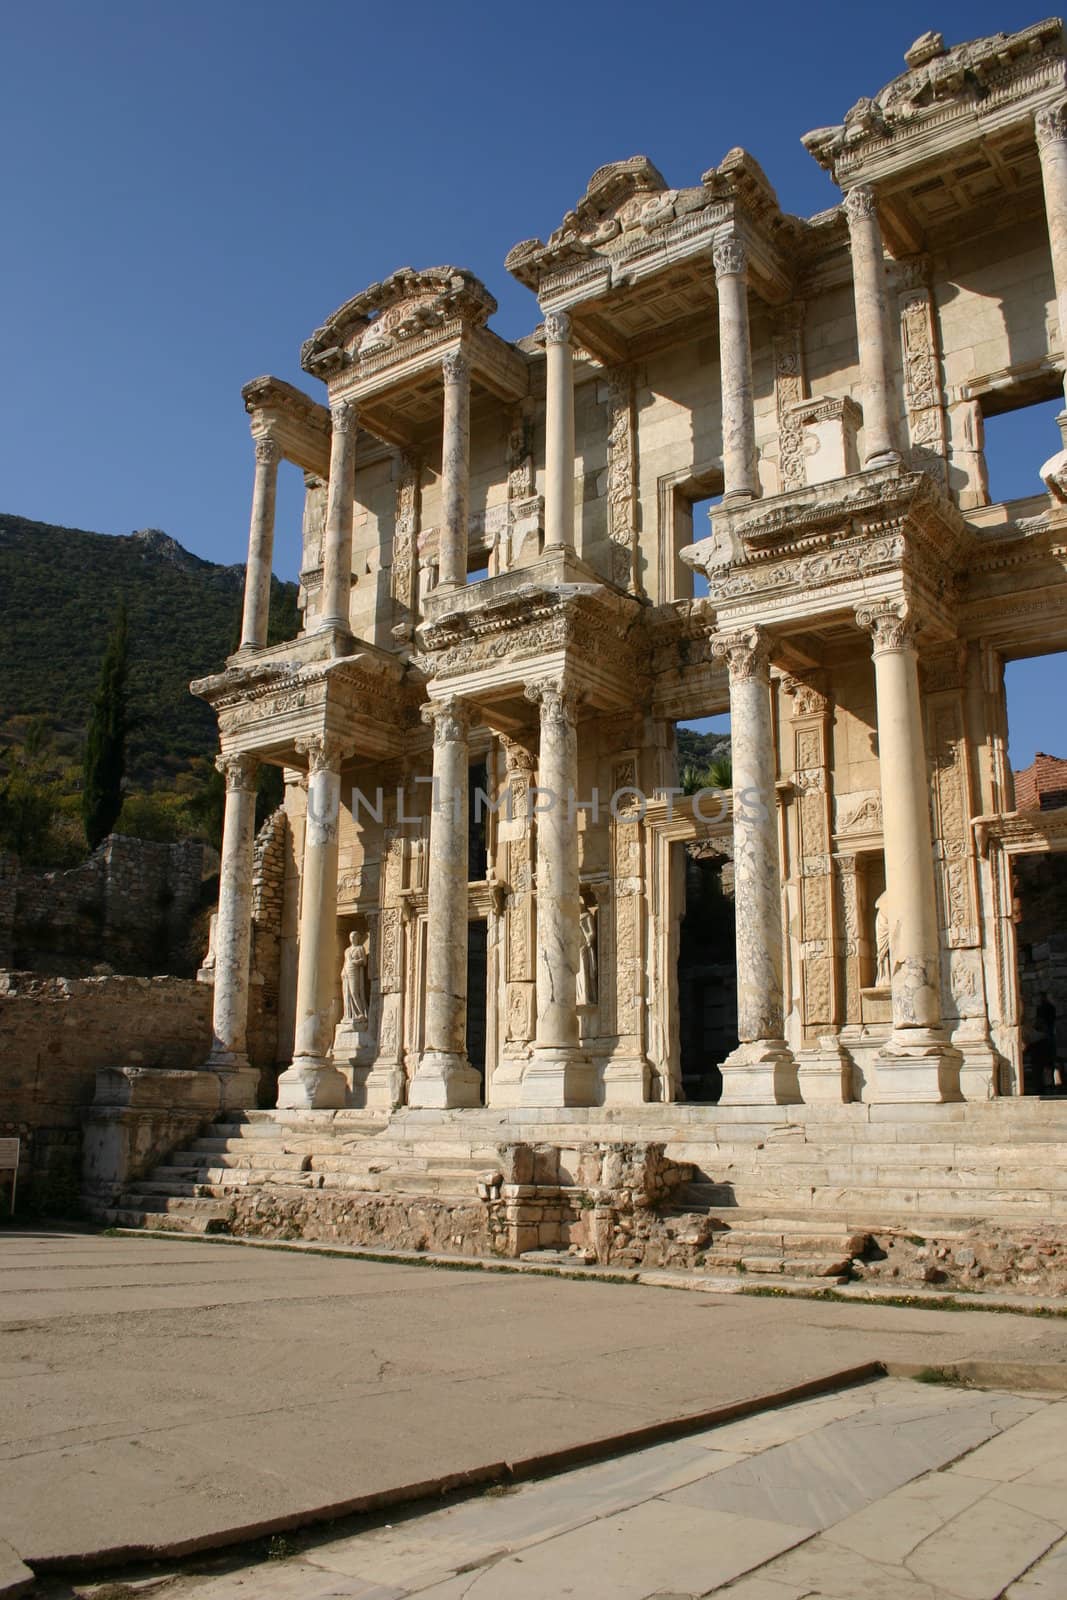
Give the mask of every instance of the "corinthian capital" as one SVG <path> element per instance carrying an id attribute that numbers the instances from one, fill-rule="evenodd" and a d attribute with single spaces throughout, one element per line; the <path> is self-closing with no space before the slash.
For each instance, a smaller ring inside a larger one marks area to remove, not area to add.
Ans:
<path id="1" fill-rule="evenodd" d="M 463 384 L 469 382 L 470 372 L 470 363 L 461 348 L 447 351 L 442 358 L 442 376 L 445 384 Z"/>
<path id="2" fill-rule="evenodd" d="M 254 792 L 258 770 L 260 764 L 258 758 L 249 753 L 218 754 L 215 759 L 216 768 L 223 776 L 227 792 L 237 791 Z"/>
<path id="3" fill-rule="evenodd" d="M 326 732 L 309 736 L 295 741 L 295 750 L 307 758 L 307 771 L 310 776 L 326 771 L 339 773 L 343 762 L 352 752 L 351 744 L 339 738 L 335 733 Z"/>
<path id="4" fill-rule="evenodd" d="M 432 727 L 435 746 L 466 741 L 469 735 L 472 719 L 471 707 L 457 696 L 450 696 L 442 700 L 429 702 L 420 708 L 421 719 L 427 725 Z"/>
<path id="5" fill-rule="evenodd" d="M 858 626 L 871 635 L 873 642 L 872 654 L 876 655 L 883 652 L 913 649 L 920 624 L 905 599 L 884 599 L 857 608 L 855 613 Z"/>
<path id="6" fill-rule="evenodd" d="M 1034 121 L 1036 142 L 1040 151 L 1055 143 L 1062 143 L 1067 137 L 1067 102 L 1062 101 L 1046 107 L 1036 113 Z"/>
<path id="7" fill-rule="evenodd" d="M 270 434 L 257 437 L 254 441 L 256 464 L 265 467 L 275 465 L 281 458 L 280 446 Z"/>
<path id="8" fill-rule="evenodd" d="M 740 236 L 733 232 L 726 232 L 717 236 L 713 244 L 713 259 L 716 279 L 733 275 L 743 275 L 747 269 L 748 252 L 746 244 Z"/>
<path id="9" fill-rule="evenodd" d="M 758 627 L 732 633 L 721 633 L 713 636 L 711 640 L 712 657 L 726 661 L 731 684 L 747 681 L 756 678 L 769 679 L 770 651 L 769 642 L 763 630 Z"/>
<path id="10" fill-rule="evenodd" d="M 545 339 L 547 344 L 565 344 L 571 342 L 571 318 L 567 312 L 558 311 L 546 314 L 544 321 Z"/>
<path id="11" fill-rule="evenodd" d="M 576 725 L 581 696 L 578 690 L 565 678 L 557 677 L 526 684 L 523 697 L 539 706 L 541 727 L 547 724 L 572 728 Z"/>
<path id="12" fill-rule="evenodd" d="M 875 195 L 872 186 L 868 184 L 859 184 L 848 190 L 844 198 L 844 209 L 850 226 L 860 221 L 869 219 L 877 214 Z"/>
<path id="13" fill-rule="evenodd" d="M 357 416 L 356 407 L 349 401 L 337 401 L 331 407 L 332 428 L 335 433 L 348 433 L 355 428 Z"/>

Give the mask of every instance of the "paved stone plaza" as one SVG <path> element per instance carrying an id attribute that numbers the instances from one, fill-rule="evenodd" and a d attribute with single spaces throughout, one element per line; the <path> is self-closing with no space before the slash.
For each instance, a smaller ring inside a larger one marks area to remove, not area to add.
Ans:
<path id="1" fill-rule="evenodd" d="M 438 1484 L 455 1474 L 522 1475 L 523 1464 L 654 1424 L 696 1416 L 878 1361 L 938 1365 L 969 1359 L 1036 1369 L 1067 1366 L 1067 1324 L 1064 1320 L 680 1293 L 637 1286 L 413 1267 L 186 1240 L 124 1238 L 58 1233 L 5 1235 L 0 1256 L 3 1391 L 0 1538 L 28 1563 L 120 1549 L 182 1550 L 365 1503 L 372 1494 Z M 917 1387 L 919 1411 L 948 1417 L 933 1456 L 910 1456 L 902 1477 L 862 1478 L 863 1497 L 844 1508 L 841 1470 L 820 1471 L 819 1518 L 840 1515 L 971 1448 L 1034 1406 L 1033 1396 L 991 1416 L 986 1396 Z M 670 1472 L 706 1456 L 691 1439 L 665 1448 Z M 535 1503 L 508 1494 L 456 1515 Z M 724 1469 L 742 1452 L 720 1430 L 715 1447 Z M 634 1458 L 595 1470 L 631 1483 Z M 955 1422 L 955 1405 L 985 1407 L 985 1421 Z M 652 1477 L 651 1496 L 688 1482 L 687 1469 L 668 1481 Z M 716 1514 L 741 1512 L 743 1474 L 736 1499 L 715 1504 Z M 852 1396 L 820 1403 L 825 1417 L 852 1406 Z M 744 1425 L 761 1431 L 784 1425 L 778 1413 Z M 888 1458 L 881 1445 L 857 1452 L 869 1465 Z M 686 1541 L 663 1536 L 664 1552 L 680 1556 Z M 1040 1519 L 1047 1496 L 1035 1492 L 1028 1509 Z M 696 1576 L 658 1586 L 693 1590 Z M 804 1535 L 760 1548 L 769 1556 Z M 725 1579 L 714 1567 L 705 1586 Z"/>
<path id="2" fill-rule="evenodd" d="M 172 1600 L 383 1600 L 530 1600 L 574 1596 L 587 1600 L 684 1600 L 726 1593 L 736 1600 L 961 1600 L 1059 1600 L 1067 1586 L 1067 1400 L 1001 1391 L 971 1391 L 886 1378 L 516 1489 L 501 1497 L 479 1498 L 344 1537 L 309 1541 L 289 1559 L 179 1577 L 155 1590 Z"/>

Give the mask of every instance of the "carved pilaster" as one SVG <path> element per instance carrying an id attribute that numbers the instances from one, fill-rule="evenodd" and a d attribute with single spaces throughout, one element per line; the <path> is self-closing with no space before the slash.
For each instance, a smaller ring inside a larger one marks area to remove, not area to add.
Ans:
<path id="1" fill-rule="evenodd" d="M 615 582 L 635 593 L 638 587 L 637 562 L 636 431 L 635 425 L 633 371 L 628 367 L 613 370 L 608 377 L 610 416 L 608 438 L 608 523 L 612 552 L 612 575 Z"/>
<path id="2" fill-rule="evenodd" d="M 913 468 L 927 472 L 943 487 L 947 482 L 947 430 L 936 312 L 929 280 L 929 259 L 925 256 L 914 256 L 901 264 L 901 287 L 898 295 L 910 464 Z"/>
<path id="3" fill-rule="evenodd" d="M 806 482 L 803 427 L 795 408 L 806 394 L 803 360 L 803 304 L 794 302 L 777 315 L 774 322 L 773 349 L 775 368 L 775 395 L 778 426 L 780 491 L 804 487 Z"/>
<path id="4" fill-rule="evenodd" d="M 391 582 L 393 600 L 404 610 L 410 612 L 414 605 L 414 582 L 421 507 L 420 462 L 404 452 L 398 456 L 395 502 L 395 514 Z"/>

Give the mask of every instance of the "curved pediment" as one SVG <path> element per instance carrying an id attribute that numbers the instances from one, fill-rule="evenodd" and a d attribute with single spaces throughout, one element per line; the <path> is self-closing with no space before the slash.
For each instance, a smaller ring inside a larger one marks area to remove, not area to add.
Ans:
<path id="1" fill-rule="evenodd" d="M 303 344 L 301 358 L 304 369 L 321 377 L 329 377 L 361 357 L 402 346 L 408 340 L 458 322 L 472 328 L 484 326 L 497 307 L 496 299 L 474 274 L 450 265 L 417 270 L 405 266 L 347 301 Z"/>
<path id="2" fill-rule="evenodd" d="M 920 36 L 905 54 L 907 70 L 872 97 L 862 97 L 847 111 L 842 124 L 814 129 L 802 137 L 803 144 L 823 167 L 837 177 L 838 166 L 853 168 L 865 145 L 902 139 L 935 121 L 941 122 L 979 106 L 984 109 L 1031 93 L 1038 84 L 1043 64 L 1059 61 L 1064 43 L 1061 20 L 1052 18 L 1012 34 L 1000 33 L 947 48 L 942 34 L 931 31 Z"/>

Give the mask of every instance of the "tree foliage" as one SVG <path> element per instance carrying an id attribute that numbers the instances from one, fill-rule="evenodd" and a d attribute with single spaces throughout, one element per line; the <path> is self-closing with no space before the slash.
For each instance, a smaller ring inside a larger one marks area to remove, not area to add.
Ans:
<path id="1" fill-rule="evenodd" d="M 129 639 L 125 602 L 121 603 L 103 658 L 87 734 L 82 801 L 82 812 L 88 845 L 92 851 L 112 832 L 123 806 L 123 783 L 126 765 L 126 746 L 130 723 L 129 704 Z"/>

